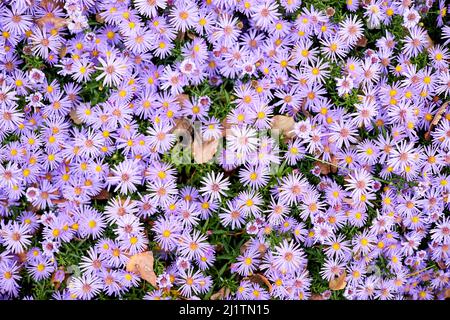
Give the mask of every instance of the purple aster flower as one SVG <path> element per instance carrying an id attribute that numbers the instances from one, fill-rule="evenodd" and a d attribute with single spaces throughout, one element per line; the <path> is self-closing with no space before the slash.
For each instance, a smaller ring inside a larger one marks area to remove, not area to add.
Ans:
<path id="1" fill-rule="evenodd" d="M 52 272 L 55 270 L 54 265 L 48 258 L 40 257 L 31 262 L 30 263 L 27 267 L 27 269 L 29 273 L 35 281 L 40 281 L 40 280 L 49 278 Z"/>
<path id="2" fill-rule="evenodd" d="M 177 247 L 178 243 L 181 233 L 182 228 L 180 224 L 178 219 L 172 218 L 165 219 L 161 219 L 157 219 L 152 230 L 156 233 L 155 239 L 159 244 L 163 250 L 171 250 Z"/>
<path id="3" fill-rule="evenodd" d="M 123 79 L 127 73 L 128 61 L 125 57 L 120 56 L 117 52 L 111 51 L 106 54 L 106 60 L 101 57 L 98 58 L 100 63 L 101 63 L 101 67 L 95 67 L 102 72 L 96 79 L 97 81 L 103 79 L 103 86 L 117 86 Z"/>
<path id="4" fill-rule="evenodd" d="M 100 293 L 104 286 L 102 283 L 101 279 L 94 275 L 88 274 L 85 273 L 79 277 L 73 277 L 68 285 L 70 294 L 74 295 L 78 299 L 86 300 L 90 300 Z"/>
<path id="5" fill-rule="evenodd" d="M 6 248 L 9 251 L 13 253 L 22 253 L 27 246 L 31 244 L 31 235 L 29 234 L 30 230 L 28 225 L 24 224 L 20 224 L 16 221 L 5 224 L 2 220 L 0 223 L 1 228 L 0 229 L 1 233 L 0 234 L 2 243 Z"/>

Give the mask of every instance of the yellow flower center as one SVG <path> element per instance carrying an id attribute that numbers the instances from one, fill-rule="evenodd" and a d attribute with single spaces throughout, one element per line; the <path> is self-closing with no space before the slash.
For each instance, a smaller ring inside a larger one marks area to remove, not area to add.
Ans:
<path id="1" fill-rule="evenodd" d="M 169 230 L 164 230 L 163 235 L 162 233 L 163 237 L 167 238 L 170 237 L 171 233 Z"/>

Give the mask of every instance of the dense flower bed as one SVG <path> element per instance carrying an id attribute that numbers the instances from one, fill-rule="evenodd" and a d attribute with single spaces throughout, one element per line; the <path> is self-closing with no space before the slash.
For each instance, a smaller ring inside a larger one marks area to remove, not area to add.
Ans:
<path id="1" fill-rule="evenodd" d="M 7 0 L 0 7 L 0 296 L 5 299 L 440 299 L 449 296 L 450 258 L 450 112 L 446 102 L 450 93 L 450 29 L 445 1 L 398 0 L 303 0 L 99 0 Z"/>

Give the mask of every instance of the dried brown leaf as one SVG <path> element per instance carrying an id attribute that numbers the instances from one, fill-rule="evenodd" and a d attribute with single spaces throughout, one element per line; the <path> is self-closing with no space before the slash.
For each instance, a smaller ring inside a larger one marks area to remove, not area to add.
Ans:
<path id="1" fill-rule="evenodd" d="M 110 198 L 110 194 L 106 189 L 102 189 L 99 194 L 96 194 L 98 195 L 92 197 L 92 199 L 97 200 L 106 200 Z"/>
<path id="2" fill-rule="evenodd" d="M 251 242 L 251 240 L 249 240 L 245 242 L 240 248 L 240 253 L 243 254 L 244 254 Z"/>
<path id="3" fill-rule="evenodd" d="M 270 293 L 272 290 L 272 286 L 270 282 L 266 277 L 261 274 L 254 274 L 248 277 L 248 278 L 251 282 L 266 286 Z"/>
<path id="4" fill-rule="evenodd" d="M 303 98 L 300 106 L 300 109 L 303 115 L 304 115 L 308 118 L 311 118 L 312 116 L 310 112 L 306 109 L 306 100 L 304 97 L 304 100 Z"/>
<path id="5" fill-rule="evenodd" d="M 200 137 L 196 137 L 192 145 L 192 151 L 194 158 L 195 162 L 200 164 L 205 163 L 209 161 L 213 158 L 217 151 L 219 146 L 219 141 L 218 139 L 214 139 L 209 141 L 203 141 Z"/>
<path id="6" fill-rule="evenodd" d="M 427 40 L 428 40 L 426 44 L 427 44 L 426 48 L 429 49 L 433 48 L 434 46 L 434 42 L 430 36 L 429 36 L 427 32 L 426 38 L 427 36 Z"/>
<path id="7" fill-rule="evenodd" d="M 335 155 L 331 155 L 331 163 L 334 164 L 330 166 L 330 169 L 332 173 L 337 173 L 338 167 L 338 160 L 336 156 Z"/>
<path id="8" fill-rule="evenodd" d="M 324 163 L 320 161 L 316 161 L 315 163 L 314 161 L 314 165 L 319 167 L 322 175 L 327 175 L 329 174 L 331 170 L 331 166 L 328 164 Z"/>
<path id="9" fill-rule="evenodd" d="M 226 118 L 222 120 L 222 128 L 223 126 L 222 136 L 225 137 L 227 133 L 227 131 L 231 129 L 232 125 L 228 120 L 227 118 Z"/>
<path id="10" fill-rule="evenodd" d="M 179 31 L 177 35 L 176 40 L 180 40 L 178 41 L 183 42 L 185 38 L 186 34 L 186 32 Z"/>
<path id="11" fill-rule="evenodd" d="M 320 294 L 312 294 L 309 300 L 324 300 L 323 296 Z"/>
<path id="12" fill-rule="evenodd" d="M 157 279 L 156 275 L 153 269 L 153 265 L 154 261 L 153 252 L 149 251 L 139 253 L 135 255 L 131 256 L 126 266 L 127 271 L 135 273 L 148 282 L 154 287 L 157 287 L 156 279 Z"/>
<path id="13" fill-rule="evenodd" d="M 186 94 L 180 94 L 178 95 L 177 95 L 175 99 L 181 107 L 184 107 L 185 103 L 189 98 L 190 97 Z"/>
<path id="14" fill-rule="evenodd" d="M 295 122 L 293 118 L 288 116 L 278 115 L 277 115 L 272 118 L 272 127 L 271 125 L 272 130 L 280 130 L 283 135 L 288 139 L 292 139 L 295 135 L 293 131 L 294 129 Z"/>
<path id="15" fill-rule="evenodd" d="M 260 244 L 257 249 L 260 254 L 260 257 L 261 259 L 266 252 L 267 250 L 267 248 L 264 244 Z"/>
<path id="16" fill-rule="evenodd" d="M 64 46 L 60 49 L 59 54 L 60 58 L 62 58 L 66 55 L 67 51 L 67 47 L 65 46 Z"/>
<path id="17" fill-rule="evenodd" d="M 18 253 L 17 256 L 19 258 L 19 262 L 21 263 L 25 263 L 27 260 L 27 252 L 21 252 L 23 253 Z"/>
<path id="18" fill-rule="evenodd" d="M 77 111 L 76 107 L 74 108 L 72 108 L 69 115 L 70 115 L 70 117 L 74 123 L 78 125 L 83 123 L 83 120 L 79 118 L 78 114 L 77 116 Z"/>
<path id="19" fill-rule="evenodd" d="M 227 297 L 231 292 L 229 288 L 223 287 L 219 290 L 219 291 L 211 295 L 210 300 L 223 300 L 223 298 Z"/>
<path id="20" fill-rule="evenodd" d="M 59 7 L 59 8 L 63 8 L 64 4 L 64 1 L 60 0 L 42 0 L 40 3 L 40 7 L 44 8 L 48 6 L 50 6 L 54 8 Z"/>
<path id="21" fill-rule="evenodd" d="M 443 270 L 446 269 L 446 264 L 441 260 L 437 262 L 437 264 L 439 267 L 439 268 Z"/>
<path id="22" fill-rule="evenodd" d="M 55 199 L 51 200 L 52 204 L 57 204 L 55 205 L 66 203 L 68 200 L 64 198 L 58 198 L 60 199 Z"/>
<path id="23" fill-rule="evenodd" d="M 442 117 L 445 112 L 450 101 L 446 101 L 448 102 L 443 103 L 436 113 L 431 123 L 432 126 L 436 126 Z"/>
<path id="24" fill-rule="evenodd" d="M 368 39 L 364 36 L 360 37 L 362 38 L 359 38 L 356 44 L 357 47 L 366 47 L 367 43 L 368 43 Z"/>
<path id="25" fill-rule="evenodd" d="M 63 269 L 62 267 L 58 269 L 52 274 L 50 281 L 54 286 L 57 291 L 61 285 L 61 284 L 64 280 L 66 278 L 66 274 L 64 273 L 62 279 L 57 279 L 57 276 L 61 271 L 64 272 L 64 267 Z"/>
<path id="26" fill-rule="evenodd" d="M 341 290 L 345 288 L 347 284 L 346 280 L 346 276 L 347 276 L 346 272 L 344 271 L 340 276 L 329 281 L 329 288 L 334 291 Z"/>
<path id="27" fill-rule="evenodd" d="M 221 288 L 219 291 L 211 295 L 210 300 L 222 300 L 224 296 L 224 288 Z"/>
<path id="28" fill-rule="evenodd" d="M 184 119 L 176 119 L 175 122 L 175 126 L 171 129 L 170 133 L 174 133 L 187 132 L 191 133 L 192 129 L 192 125 L 190 121 L 186 119 L 182 118 Z"/>
<path id="29" fill-rule="evenodd" d="M 251 240 L 247 240 L 240 248 L 240 253 L 243 254 L 244 254 L 247 249 L 252 242 Z M 262 244 L 257 248 L 260 258 L 262 258 L 262 257 L 267 250 L 267 247 L 263 244 Z"/>
<path id="30" fill-rule="evenodd" d="M 445 112 L 450 101 L 446 101 L 448 102 L 443 103 L 434 116 L 433 120 L 431 121 L 430 126 L 427 133 L 425 134 L 425 138 L 426 140 L 430 140 L 431 136 L 431 132 L 435 126 L 436 126 L 442 117 Z"/>
<path id="31" fill-rule="evenodd" d="M 444 293 L 444 298 L 446 299 L 450 299 L 450 289 L 446 289 Z"/>
<path id="32" fill-rule="evenodd" d="M 97 22 L 100 23 L 104 23 L 105 21 L 101 16 L 100 14 L 96 14 L 96 15 L 95 17 Z"/>
<path id="33" fill-rule="evenodd" d="M 68 24 L 68 21 L 66 19 L 58 17 L 51 15 L 47 15 L 45 16 L 40 18 L 36 20 L 37 25 L 41 28 L 48 24 L 52 24 L 56 29 L 60 29 L 64 27 Z"/>
<path id="34" fill-rule="evenodd" d="M 344 199 L 343 197 L 343 202 L 350 205 L 353 205 L 354 203 L 353 199 L 349 197 L 345 197 Z"/>

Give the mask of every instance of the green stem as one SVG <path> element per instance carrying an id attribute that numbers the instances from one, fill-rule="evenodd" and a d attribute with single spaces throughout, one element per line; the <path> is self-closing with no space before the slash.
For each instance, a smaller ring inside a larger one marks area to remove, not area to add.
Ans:
<path id="1" fill-rule="evenodd" d="M 431 265 L 427 267 L 418 271 L 411 273 L 406 276 L 408 278 L 419 274 L 427 270 L 434 268 L 434 265 Z"/>

